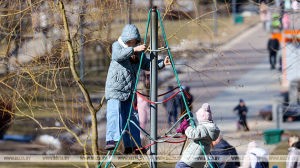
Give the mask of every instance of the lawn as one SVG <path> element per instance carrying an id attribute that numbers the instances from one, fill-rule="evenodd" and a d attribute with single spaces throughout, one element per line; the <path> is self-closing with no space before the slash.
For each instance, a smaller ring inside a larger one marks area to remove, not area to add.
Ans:
<path id="1" fill-rule="evenodd" d="M 288 141 L 281 141 L 277 147 L 271 154 L 272 155 L 287 155 L 288 153 L 287 148 L 288 150 L 289 146 Z M 278 168 L 281 168 L 286 167 L 286 162 L 278 162 L 274 161 L 276 162 L 269 162 L 269 167 L 278 166 Z"/>

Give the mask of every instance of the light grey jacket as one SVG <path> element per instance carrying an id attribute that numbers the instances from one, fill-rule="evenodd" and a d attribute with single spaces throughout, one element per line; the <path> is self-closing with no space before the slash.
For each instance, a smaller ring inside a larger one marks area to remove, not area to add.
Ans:
<path id="1" fill-rule="evenodd" d="M 295 147 L 291 147 L 289 148 L 288 149 L 289 152 L 286 163 L 286 168 L 300 168 L 300 150 Z"/>
<path id="2" fill-rule="evenodd" d="M 105 89 L 106 100 L 112 99 L 116 99 L 122 101 L 124 101 L 128 99 L 133 91 L 135 86 L 137 72 L 140 64 L 131 64 L 129 58 L 134 55 L 134 51 L 133 47 L 124 47 L 124 44 L 130 40 L 136 40 L 141 41 L 140 35 L 138 30 L 136 26 L 128 24 L 124 28 L 122 33 L 121 38 L 123 45 L 118 41 L 114 42 L 112 46 L 112 58 L 108 72 Z M 150 60 L 144 55 L 142 60 L 141 69 L 148 71 L 150 70 Z M 161 69 L 165 67 L 163 60 L 158 60 L 158 69 Z M 141 56 L 141 52 L 139 52 L 138 55 Z"/>
<path id="3" fill-rule="evenodd" d="M 199 142 L 200 141 L 204 150 L 206 155 L 208 155 L 211 149 L 210 144 L 214 141 L 218 139 L 220 132 L 219 128 L 216 125 L 213 121 L 208 121 L 204 122 L 200 122 L 198 126 L 196 128 L 192 128 L 192 126 L 189 126 L 185 131 L 186 136 L 191 139 L 193 139 L 193 142 L 191 142 L 183 153 L 182 155 L 181 161 L 194 168 L 203 168 L 206 162 L 202 160 L 202 161 L 197 159 L 201 158 L 199 157 L 204 158 L 204 154 Z"/>

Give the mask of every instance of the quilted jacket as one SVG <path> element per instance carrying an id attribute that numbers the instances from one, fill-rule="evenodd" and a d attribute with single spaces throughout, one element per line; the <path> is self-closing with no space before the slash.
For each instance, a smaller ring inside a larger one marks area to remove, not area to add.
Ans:
<path id="1" fill-rule="evenodd" d="M 136 26 L 129 24 L 124 27 L 123 31 L 119 40 L 113 43 L 112 48 L 112 57 L 106 81 L 105 92 L 106 98 L 107 100 L 112 99 L 116 99 L 122 101 L 124 101 L 128 99 L 133 91 L 135 86 L 137 72 L 140 64 L 132 64 L 129 59 L 134 53 L 133 47 L 128 47 L 124 44 L 130 40 L 137 39 L 135 40 L 142 41 L 138 30 Z M 150 61 L 144 54 L 142 61 L 141 69 L 148 71 L 150 70 Z M 163 60 L 158 60 L 158 69 L 161 69 L 165 67 Z M 139 52 L 138 55 L 140 57 L 142 52 Z"/>
<path id="2" fill-rule="evenodd" d="M 300 162 L 299 158 L 300 154 L 300 150 L 295 147 L 292 147 L 288 148 L 288 150 L 289 152 L 286 163 L 286 168 L 299 168 L 300 166 Z"/>
<path id="3" fill-rule="evenodd" d="M 204 150 L 206 154 L 209 154 L 211 148 L 210 145 L 212 142 L 218 139 L 220 132 L 219 128 L 216 125 L 216 124 L 211 121 L 202 121 L 204 122 L 199 122 L 199 124 L 196 128 L 192 128 L 192 126 L 189 126 L 185 131 L 185 133 L 187 137 L 192 139 L 194 141 L 192 142 L 191 142 L 183 153 L 182 156 L 181 161 L 194 168 L 200 168 L 204 167 L 205 163 L 198 160 L 204 157 L 204 154 L 203 149 Z M 199 143 L 199 141 L 202 143 L 203 151 Z"/>

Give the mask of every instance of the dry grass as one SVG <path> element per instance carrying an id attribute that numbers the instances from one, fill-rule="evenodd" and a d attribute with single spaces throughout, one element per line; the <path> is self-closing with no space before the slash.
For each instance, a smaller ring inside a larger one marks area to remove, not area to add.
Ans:
<path id="1" fill-rule="evenodd" d="M 288 150 L 289 146 L 288 141 L 283 141 L 281 142 L 280 142 L 276 149 L 270 154 L 273 155 L 287 155 L 288 153 L 287 148 Z M 286 167 L 286 162 L 269 162 L 269 167 L 278 166 L 278 168 L 281 168 Z"/>

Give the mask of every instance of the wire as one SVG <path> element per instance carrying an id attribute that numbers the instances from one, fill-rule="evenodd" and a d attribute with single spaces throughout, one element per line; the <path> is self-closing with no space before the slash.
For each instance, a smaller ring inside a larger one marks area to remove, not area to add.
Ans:
<path id="1" fill-rule="evenodd" d="M 159 97 L 163 96 L 177 89 L 178 88 L 180 87 L 175 87 L 175 88 L 163 94 L 156 96 Z M 146 97 L 150 97 L 151 96 L 143 94 L 139 92 L 138 91 L 139 94 Z"/>
<path id="2" fill-rule="evenodd" d="M 181 143 L 186 141 L 187 139 L 180 141 L 166 141 L 164 142 L 171 143 Z M 155 144 L 157 144 L 157 142 L 153 142 L 155 143 L 152 143 L 144 147 L 140 148 L 141 150 L 149 147 Z M 135 149 L 135 151 L 138 151 L 140 149 Z"/>

